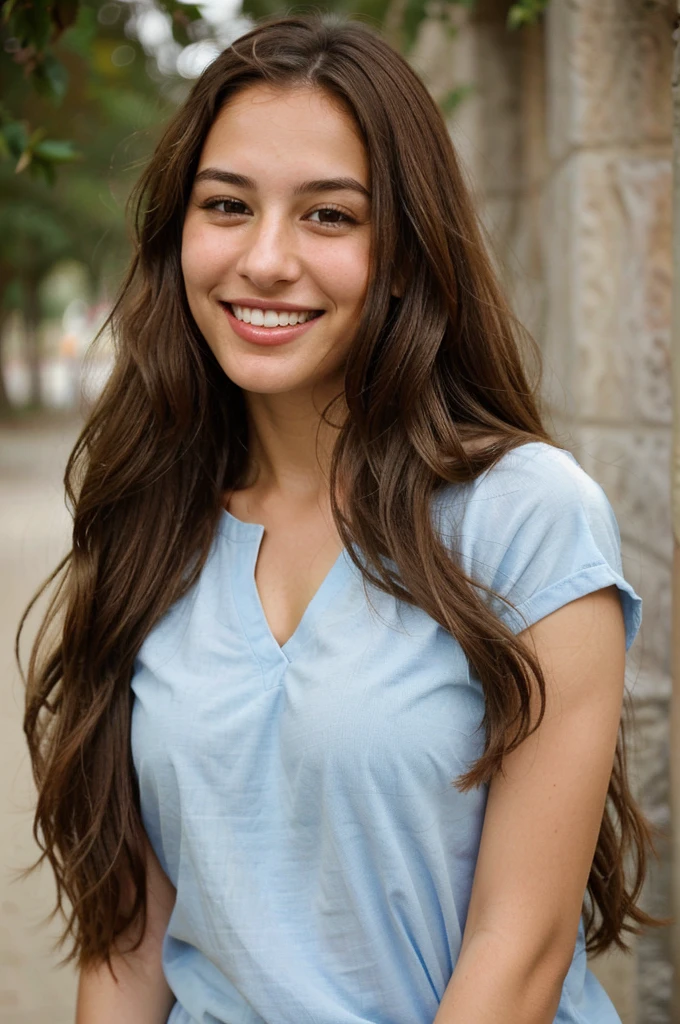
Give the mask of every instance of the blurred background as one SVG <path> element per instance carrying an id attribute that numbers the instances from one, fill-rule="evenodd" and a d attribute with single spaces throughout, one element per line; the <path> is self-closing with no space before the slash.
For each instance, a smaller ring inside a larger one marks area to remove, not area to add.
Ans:
<path id="1" fill-rule="evenodd" d="M 313 7 L 341 9 L 376 24 L 421 74 L 444 114 L 478 205 L 498 267 L 519 316 L 541 345 L 545 363 L 545 396 L 555 435 L 604 488 L 620 521 L 625 574 L 645 601 L 644 623 L 629 656 L 627 683 L 636 713 L 628 751 L 633 790 L 650 819 L 666 831 L 645 883 L 643 907 L 664 916 L 672 911 L 671 775 L 671 527 L 673 199 L 673 51 L 678 9 L 672 0 L 341 0 Z M 63 497 L 63 469 L 83 419 L 111 367 L 111 346 L 106 331 L 92 344 L 108 313 L 130 251 L 124 201 L 170 114 L 211 59 L 262 15 L 309 10 L 303 5 L 281 9 L 274 0 L 212 0 L 196 5 L 170 0 L 5 0 L 0 6 L 0 660 L 0 1024 L 72 1024 L 76 978 L 72 968 L 58 968 L 57 923 L 43 923 L 54 902 L 54 883 L 47 867 L 21 882 L 16 875 L 39 854 L 31 834 L 33 788 L 21 725 L 23 688 L 12 653 L 16 624 L 30 596 L 69 547 L 69 521 Z M 673 1003 L 673 948 L 671 928 L 632 938 L 633 954 L 612 954 L 591 962 L 626 1024 L 669 1024 L 680 1019 L 680 1002 Z M 23 648 L 25 656 L 39 616 L 31 616 Z"/>

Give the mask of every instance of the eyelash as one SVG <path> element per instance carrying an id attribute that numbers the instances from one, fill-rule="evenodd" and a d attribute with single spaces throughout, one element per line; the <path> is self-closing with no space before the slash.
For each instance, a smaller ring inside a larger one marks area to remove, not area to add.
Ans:
<path id="1" fill-rule="evenodd" d="M 235 204 L 241 206 L 247 205 L 239 200 L 223 198 L 208 200 L 200 205 L 202 209 L 215 209 L 221 204 Z M 317 213 L 331 211 L 340 214 L 344 219 L 344 221 L 350 224 L 357 224 L 356 220 L 334 205 L 328 205 L 324 207 L 318 208 L 310 213 Z M 320 225 L 334 229 L 342 226 L 343 222 L 333 222 L 329 224 Z M 229 216 L 230 214 L 239 215 L 238 211 L 220 211 L 216 211 L 224 216 Z"/>

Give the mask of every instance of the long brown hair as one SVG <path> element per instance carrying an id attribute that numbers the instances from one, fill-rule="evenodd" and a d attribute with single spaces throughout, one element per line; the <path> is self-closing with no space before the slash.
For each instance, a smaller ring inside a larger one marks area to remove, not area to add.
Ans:
<path id="1" fill-rule="evenodd" d="M 421 608 L 457 639 L 485 689 L 484 754 L 454 784 L 462 791 L 490 782 L 509 752 L 541 724 L 546 685 L 537 658 L 488 608 L 432 526 L 431 501 L 441 486 L 472 480 L 514 447 L 532 440 L 553 444 L 539 413 L 540 354 L 511 313 L 493 273 L 478 222 L 441 113 L 409 64 L 368 25 L 336 15 L 316 14 L 265 19 L 231 45 L 206 69 L 170 123 L 130 198 L 136 239 L 133 257 L 109 321 L 116 344 L 115 367 L 68 460 L 64 483 L 73 512 L 72 550 L 44 585 L 57 584 L 28 661 L 25 727 L 38 793 L 34 833 L 57 878 L 57 906 L 67 921 L 61 940 L 72 939 L 70 959 L 82 968 L 109 958 L 123 930 L 146 922 L 144 835 L 130 750 L 131 677 L 135 655 L 158 618 L 195 583 L 208 555 L 226 491 L 243 485 L 249 469 L 243 393 L 222 372 L 188 310 L 180 263 L 182 222 L 204 140 L 222 105 L 253 82 L 321 88 L 351 110 L 367 149 L 373 194 L 370 284 L 345 371 L 346 418 L 339 428 L 330 469 L 331 502 L 337 529 L 351 556 L 356 543 L 367 563 L 354 560 L 370 584 Z M 585 904 L 587 949 L 594 953 L 623 943 L 623 932 L 663 924 L 637 907 L 654 830 L 635 804 L 628 785 L 623 720 Z M 406 282 L 400 300 L 390 294 L 394 266 Z M 531 723 L 530 697 L 534 685 L 540 692 L 541 715 Z M 522 342 L 537 362 L 531 382 L 524 364 Z M 632 886 L 625 879 L 624 861 L 632 853 L 636 867 Z"/>

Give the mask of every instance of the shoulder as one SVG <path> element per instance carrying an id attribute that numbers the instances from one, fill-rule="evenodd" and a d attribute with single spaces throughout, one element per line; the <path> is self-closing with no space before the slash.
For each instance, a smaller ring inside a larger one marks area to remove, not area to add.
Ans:
<path id="1" fill-rule="evenodd" d="M 574 456 L 566 450 L 543 442 L 529 442 L 507 452 L 491 467 L 473 480 L 461 485 L 448 485 L 436 496 L 436 505 L 444 521 L 452 517 L 472 525 L 478 518 L 488 526 L 490 518 L 502 520 L 505 534 L 510 525 L 528 518 L 534 521 L 561 515 L 570 508 L 576 506 L 592 509 L 596 515 L 604 513 L 608 518 L 611 508 L 602 487 L 584 471 Z"/>
<path id="2" fill-rule="evenodd" d="M 489 469 L 464 485 L 449 485 L 435 496 L 439 537 L 468 576 L 522 608 L 523 616 L 516 620 L 504 605 L 493 603 L 496 612 L 517 630 L 570 600 L 614 582 L 621 589 L 626 604 L 629 646 L 640 622 L 640 600 L 623 576 L 620 530 L 614 511 L 602 487 L 586 473 L 571 453 L 542 442 L 530 442 L 505 454 Z"/>

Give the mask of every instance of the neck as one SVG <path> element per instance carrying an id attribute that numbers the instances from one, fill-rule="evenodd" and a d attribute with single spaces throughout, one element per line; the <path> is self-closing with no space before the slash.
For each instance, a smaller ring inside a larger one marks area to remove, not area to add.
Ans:
<path id="1" fill-rule="evenodd" d="M 338 431 L 347 411 L 344 398 L 337 401 L 328 413 L 330 424 L 322 420 L 321 413 L 329 401 L 342 391 L 341 387 L 321 389 L 318 385 L 314 392 L 274 394 L 245 393 L 247 407 L 251 486 L 264 498 L 279 500 L 291 504 L 305 504 L 328 492 L 330 462 Z"/>

